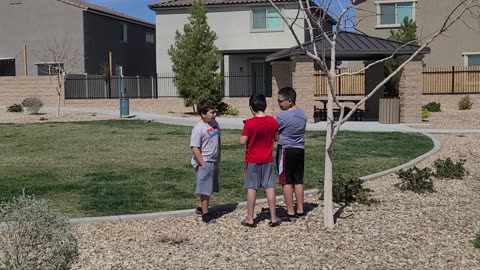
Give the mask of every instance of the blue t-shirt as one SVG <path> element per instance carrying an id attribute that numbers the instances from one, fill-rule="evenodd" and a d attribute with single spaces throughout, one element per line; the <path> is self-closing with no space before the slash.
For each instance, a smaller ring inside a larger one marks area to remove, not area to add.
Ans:
<path id="1" fill-rule="evenodd" d="M 276 119 L 279 125 L 279 139 L 278 144 L 285 148 L 300 148 L 304 149 L 305 141 L 305 133 L 307 118 L 305 111 L 300 108 L 295 109 L 282 111 L 278 114 Z"/>

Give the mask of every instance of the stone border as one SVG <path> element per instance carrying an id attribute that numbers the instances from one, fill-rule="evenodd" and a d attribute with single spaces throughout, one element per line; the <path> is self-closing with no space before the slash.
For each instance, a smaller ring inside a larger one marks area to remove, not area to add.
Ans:
<path id="1" fill-rule="evenodd" d="M 93 223 L 116 222 L 138 220 L 149 220 L 167 217 L 184 217 L 196 215 L 194 209 L 185 209 L 183 210 L 139 214 L 125 215 L 107 216 L 97 217 L 75 218 L 70 219 L 70 224 L 89 224 Z M 441 145 L 440 141 L 429 133 L 420 132 L 431 139 L 433 141 L 434 145 L 433 149 L 422 155 L 408 162 L 393 168 L 376 173 L 361 177 L 360 179 L 363 180 L 368 181 L 376 179 L 382 176 L 396 172 L 402 169 L 410 167 L 420 162 L 439 151 L 441 149 Z M 246 208 L 247 203 L 245 201 L 237 203 L 220 205 L 210 207 L 211 212 L 216 212 L 233 211 L 242 208 Z M 318 193 L 319 189 L 313 189 L 305 191 L 305 195 L 312 195 Z M 256 199 L 256 205 L 268 203 L 266 198 Z M 280 201 L 283 200 L 283 195 L 276 196 L 276 201 Z"/>

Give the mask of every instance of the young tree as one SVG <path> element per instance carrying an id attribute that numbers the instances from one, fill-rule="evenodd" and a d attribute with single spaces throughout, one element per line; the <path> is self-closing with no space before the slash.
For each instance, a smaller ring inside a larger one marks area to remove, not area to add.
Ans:
<path id="1" fill-rule="evenodd" d="M 337 37 L 341 32 L 355 27 L 355 20 L 351 14 L 356 5 L 367 0 L 319 0 L 315 2 L 298 0 L 298 14 L 293 18 L 286 17 L 272 0 L 268 0 L 281 16 L 304 54 L 311 58 L 328 78 L 327 125 L 326 131 L 324 177 L 324 226 L 328 228 L 334 228 L 333 198 L 332 193 L 333 169 L 333 152 L 336 139 L 341 126 L 354 114 L 356 110 L 370 98 L 406 65 L 411 61 L 426 47 L 439 36 L 443 34 L 469 10 L 474 7 L 478 7 L 478 0 L 459 0 L 457 5 L 448 15 L 442 25 L 439 25 L 438 30 L 426 37 L 416 51 L 394 71 L 382 81 L 347 113 L 345 115 L 345 107 L 339 100 L 335 92 L 335 84 L 337 79 L 342 76 L 350 76 L 364 71 L 375 65 L 393 58 L 395 54 L 367 65 L 356 73 L 336 73 L 336 55 Z M 313 48 L 309 50 L 301 42 L 294 29 L 301 26 L 305 23 Z M 329 21 L 329 14 L 338 24 L 329 32 L 325 31 L 324 24 Z M 333 103 L 340 108 L 339 119 L 334 122 L 333 111 Z M 317 48 L 314 38 L 322 36 L 324 46 Z M 335 12 L 334 5 L 339 6 L 339 12 Z M 329 55 L 325 51 L 329 49 Z"/>
<path id="2" fill-rule="evenodd" d="M 206 7 L 199 1 L 195 1 L 189 10 L 189 23 L 185 24 L 182 35 L 179 31 L 176 31 L 175 42 L 168 51 L 168 53 L 173 64 L 172 67 L 175 74 L 177 90 L 185 102 L 185 106 L 192 106 L 195 113 L 195 104 L 204 99 L 212 99 L 218 102 L 223 98 L 222 86 L 223 82 L 223 74 L 219 73 L 219 67 L 222 57 L 214 43 L 217 38 L 216 34 L 211 30 L 207 22 Z"/>
<path id="3" fill-rule="evenodd" d="M 61 99 L 61 95 L 63 91 L 63 87 L 65 82 L 65 76 L 72 72 L 77 71 L 79 64 L 83 59 L 79 50 L 74 46 L 72 41 L 69 38 L 66 33 L 60 41 L 59 41 L 54 34 L 47 44 L 45 49 L 40 51 L 34 51 L 33 53 L 42 64 L 48 66 L 51 80 L 55 85 L 57 96 L 57 116 L 60 116 Z"/>
<path id="4" fill-rule="evenodd" d="M 407 17 L 405 17 L 402 22 L 398 30 L 390 30 L 390 36 L 388 39 L 404 43 L 413 44 L 417 44 L 417 26 L 415 22 Z M 390 80 L 385 84 L 385 93 L 387 93 L 387 96 L 393 97 L 398 96 L 399 92 L 399 87 L 402 71 L 400 71 Z M 385 76 L 388 76 L 397 69 L 400 64 L 400 60 L 396 57 L 395 58 L 385 61 Z"/>

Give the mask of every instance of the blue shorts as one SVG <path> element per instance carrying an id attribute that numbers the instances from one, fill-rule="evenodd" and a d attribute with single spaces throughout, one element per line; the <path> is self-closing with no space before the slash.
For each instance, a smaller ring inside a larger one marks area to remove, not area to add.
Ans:
<path id="1" fill-rule="evenodd" d="M 211 196 L 215 192 L 219 192 L 219 166 L 218 162 L 207 162 L 204 168 L 198 165 L 195 169 L 196 179 L 196 191 L 195 193 L 200 195 Z"/>

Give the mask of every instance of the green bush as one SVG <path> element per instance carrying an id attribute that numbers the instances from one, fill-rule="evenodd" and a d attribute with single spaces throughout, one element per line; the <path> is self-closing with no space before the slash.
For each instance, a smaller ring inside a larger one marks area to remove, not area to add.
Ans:
<path id="1" fill-rule="evenodd" d="M 459 110 L 470 110 L 472 107 L 473 103 L 468 95 L 460 99 L 460 101 L 458 103 Z"/>
<path id="2" fill-rule="evenodd" d="M 71 265 L 78 256 L 78 248 L 77 241 L 70 231 L 68 220 L 49 207 L 46 200 L 41 199 L 37 199 L 33 197 L 23 195 L 8 202 L 4 202 L 0 204 L 0 223 L 4 223 L 0 227 L 0 269 L 70 269 Z"/>
<path id="3" fill-rule="evenodd" d="M 480 232 L 478 232 L 475 237 L 475 238 L 473 242 L 474 247 L 478 249 L 480 249 Z"/>
<path id="4" fill-rule="evenodd" d="M 239 109 L 232 106 L 224 102 L 221 102 L 217 104 L 217 110 L 220 115 L 229 115 L 238 116 L 239 114 Z"/>
<path id="5" fill-rule="evenodd" d="M 43 104 L 41 100 L 37 98 L 27 98 L 22 101 L 22 106 L 26 108 L 32 114 L 38 114 L 39 110 L 43 107 Z"/>
<path id="6" fill-rule="evenodd" d="M 465 162 L 465 160 L 461 160 L 457 163 L 453 162 L 450 158 L 448 158 L 444 160 L 438 159 L 434 161 L 434 167 L 436 168 L 435 177 L 443 179 L 463 179 L 466 173 L 466 170 L 464 166 Z"/>
<path id="7" fill-rule="evenodd" d="M 430 111 L 428 109 L 424 108 L 422 111 L 422 119 L 425 119 L 430 117 Z"/>
<path id="8" fill-rule="evenodd" d="M 431 102 L 427 104 L 423 106 L 422 105 L 422 109 L 426 109 L 430 112 L 441 112 L 441 106 L 440 102 Z"/>
<path id="9" fill-rule="evenodd" d="M 7 112 L 23 112 L 23 108 L 21 104 L 14 104 L 12 105 L 7 108 Z"/>
<path id="10" fill-rule="evenodd" d="M 364 181 L 360 179 L 356 178 L 346 178 L 341 176 L 333 180 L 333 201 L 337 203 L 349 203 L 356 202 L 367 205 L 371 205 L 379 202 L 371 197 L 372 190 L 368 188 L 363 187 Z M 323 200 L 323 192 L 321 196 Z"/>
<path id="11" fill-rule="evenodd" d="M 396 174 L 401 178 L 401 182 L 394 185 L 400 189 L 400 190 L 404 191 L 409 190 L 418 193 L 434 192 L 433 184 L 432 179 L 433 174 L 431 169 L 429 168 L 420 169 L 415 166 L 406 170 L 401 170 Z"/>

